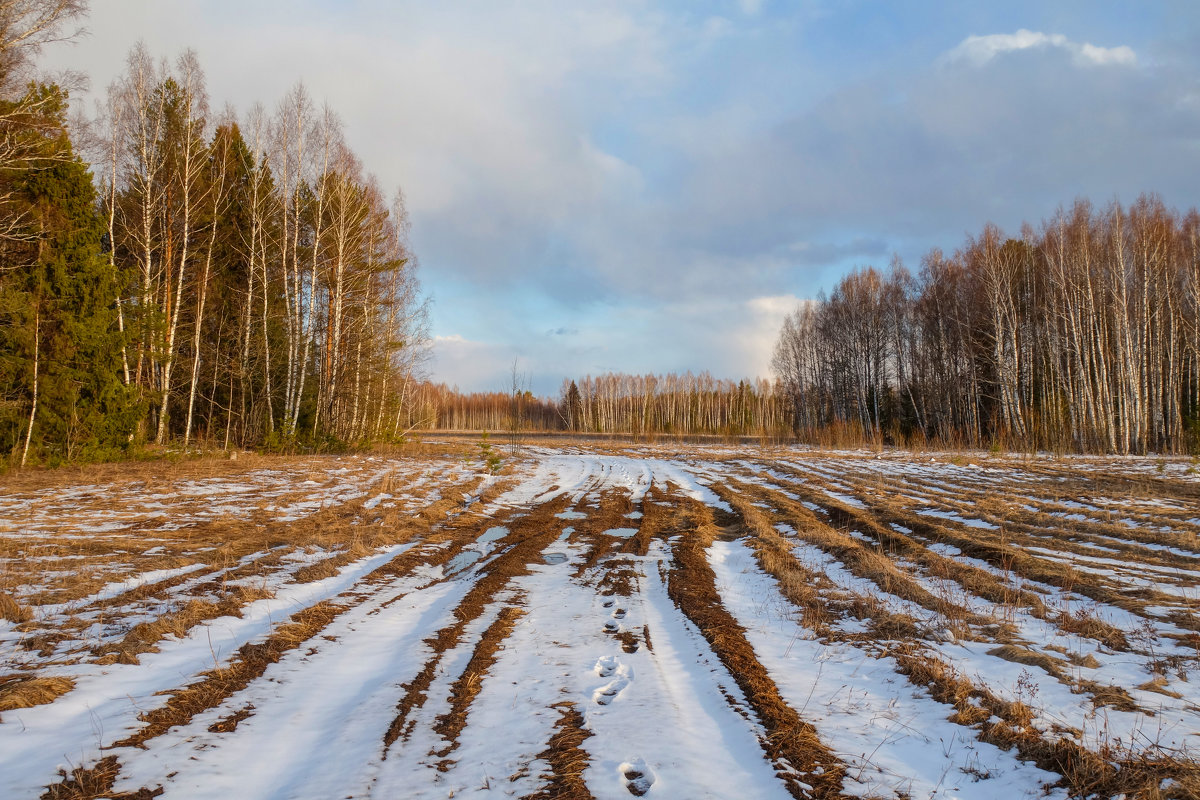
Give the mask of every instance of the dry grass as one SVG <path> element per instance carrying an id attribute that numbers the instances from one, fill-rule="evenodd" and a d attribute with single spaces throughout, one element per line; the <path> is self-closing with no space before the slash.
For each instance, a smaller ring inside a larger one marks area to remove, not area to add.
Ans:
<path id="1" fill-rule="evenodd" d="M 959 549 L 964 555 L 982 560 L 996 568 L 1028 580 L 1046 584 L 1068 592 L 1073 591 L 1097 601 L 1138 613 L 1148 603 L 1132 600 L 1124 594 L 1105 587 L 1096 576 L 1085 582 L 1068 566 L 1028 553 L 1006 532 L 997 532 L 974 528 L 968 532 L 930 521 L 916 514 L 879 504 L 872 507 L 882 520 L 904 526 L 923 539 L 951 545 Z M 1036 615 L 1062 626 L 1065 630 L 1087 636 L 1117 649 L 1128 649 L 1129 645 L 1123 631 L 1095 617 L 1084 626 L 1062 614 L 1054 615 L 1039 601 L 1030 600 L 1028 593 L 1014 594 L 1013 601 L 1028 608 Z M 1161 602 L 1170 602 L 1170 597 L 1162 597 Z"/>
<path id="2" fill-rule="evenodd" d="M 296 570 L 293 574 L 296 583 L 306 583 L 319 581 L 334 576 L 344 567 L 371 554 L 375 550 L 363 542 L 361 538 L 355 537 L 345 549 L 338 553 Z"/>
<path id="3" fill-rule="evenodd" d="M 158 646 L 162 639 L 168 635 L 182 639 L 194 627 L 206 621 L 225 616 L 241 617 L 241 607 L 250 602 L 272 596 L 271 592 L 263 589 L 238 585 L 216 602 L 197 599 L 188 600 L 184 606 L 177 611 L 166 613 L 151 621 L 137 624 L 119 641 L 99 646 L 92 651 L 98 663 L 137 664 L 141 654 L 158 651 Z"/>
<path id="4" fill-rule="evenodd" d="M 237 711 L 220 719 L 209 726 L 207 730 L 212 733 L 230 733 L 236 730 L 239 724 L 253 715 L 255 708 L 252 704 L 248 704 Z"/>
<path id="5" fill-rule="evenodd" d="M 857 548 L 891 557 L 903 556 L 940 579 L 956 581 L 970 593 L 1001 600 L 1000 607 L 1025 607 L 1036 616 L 1054 623 L 1063 631 L 1087 637 L 1114 649 L 1130 649 L 1127 634 L 1098 617 L 1094 606 L 1070 612 L 1049 608 L 1036 593 L 1010 587 L 996 575 L 929 551 L 921 540 L 947 542 L 1006 571 L 1124 607 L 1142 608 L 1143 602 L 1131 602 L 1093 576 L 1071 571 L 1023 551 L 1022 545 L 1052 546 L 1043 541 L 957 525 L 933 523 L 899 506 L 884 490 L 857 493 L 870 507 L 862 511 L 807 487 L 821 482 L 805 478 L 805 483 L 788 487 L 827 511 L 830 521 L 866 534 L 879 544 L 877 549 L 836 538 L 841 532 L 823 529 L 820 517 L 778 491 L 732 481 L 731 487 L 711 486 L 733 508 L 761 567 L 777 579 L 781 592 L 801 610 L 803 621 L 825 639 L 859 639 L 822 628 L 820 614 L 828 612 L 831 592 L 818 576 L 806 575 L 804 564 L 795 564 L 788 541 L 771 526 L 775 518 L 787 520 L 803 538 L 843 562 L 852 572 L 901 597 L 920 602 L 920 598 L 898 587 L 892 575 L 853 552 Z M 910 630 L 910 641 L 891 644 L 886 649 L 913 683 L 928 687 L 936 700 L 954 706 L 953 722 L 974 728 L 981 739 L 1005 748 L 1017 748 L 1023 757 L 1064 776 L 1062 784 L 1079 797 L 1125 796 L 1143 798 L 1196 797 L 1198 766 L 1188 753 L 1168 752 L 1154 746 L 1137 750 L 1107 742 L 1091 751 L 1074 740 L 1077 731 L 1056 739 L 1033 727 L 1033 710 L 1022 701 L 1004 701 L 955 672 L 949 664 L 929 654 Z M 1097 660 L 1064 652 L 1065 661 L 1007 640 L 1008 626 L 990 625 L 986 635 L 998 643 L 988 654 L 1037 669 L 1088 695 L 1095 707 L 1143 713 L 1125 688 L 1069 677 L 1068 665 L 1099 667 Z M 859 597 L 852 612 L 861 619 L 880 611 L 873 597 Z M 1164 679 L 1150 682 L 1140 688 L 1176 697 Z M 910 537 L 880 523 L 897 523 L 915 532 Z M 888 637 L 873 626 L 870 644 L 879 644 Z M 773 514 L 762 509 L 755 500 L 781 510 Z M 1164 596 L 1146 592 L 1158 603 Z M 1031 690 L 1036 690 L 1036 679 L 1029 676 Z"/>
<path id="6" fill-rule="evenodd" d="M 64 770 L 60 771 L 61 781 L 48 787 L 45 793 L 41 794 L 41 800 L 95 800 L 99 798 L 110 800 L 150 800 L 163 794 L 162 786 L 152 789 L 143 788 L 131 793 L 113 793 L 111 790 L 120 772 L 120 766 L 115 756 L 108 756 L 90 768 L 75 767 L 69 773 Z"/>
<path id="7" fill-rule="evenodd" d="M 575 529 L 570 540 L 584 542 L 587 548 L 579 565 L 575 568 L 574 575 L 575 579 L 583 579 L 603 561 L 609 568 L 613 565 L 610 556 L 620 553 L 629 554 L 642 554 L 649 543 L 649 537 L 655 529 L 655 523 L 644 518 L 640 522 L 638 534 L 625 540 L 605 533 L 609 530 L 630 526 L 631 522 L 626 516 L 633 508 L 628 492 L 621 490 L 609 490 L 601 494 L 598 508 L 585 507 L 574 509 L 586 513 L 586 518 L 571 521 L 570 525 Z M 623 588 L 618 592 L 627 595 L 633 587 L 622 584 Z"/>
<path id="8" fill-rule="evenodd" d="M 51 677 L 19 676 L 8 678 L 5 683 L 0 683 L 0 713 L 13 710 L 33 707 L 51 702 L 74 688 L 74 681 L 66 677 Z"/>
<path id="9" fill-rule="evenodd" d="M 945 597 L 939 597 L 923 587 L 906 571 L 897 566 L 890 552 L 881 548 L 892 543 L 891 533 L 871 521 L 861 519 L 849 508 L 823 498 L 832 518 L 846 526 L 841 531 L 823 522 L 813 511 L 781 494 L 749 484 L 731 482 L 740 495 L 767 500 L 783 512 L 782 516 L 797 532 L 799 536 L 835 558 L 856 576 L 873 582 L 884 592 L 914 603 L 939 615 L 958 637 L 972 636 L 971 626 L 983 626 L 989 621 Z M 874 534 L 881 547 L 877 549 L 868 547 L 848 532 L 852 529 Z"/>
<path id="10" fill-rule="evenodd" d="M 0 592 L 0 619 L 6 620 L 18 624 L 26 622 L 32 619 L 33 614 L 31 609 L 18 603 L 16 599 L 7 593 Z"/>
<path id="11" fill-rule="evenodd" d="M 1144 615 L 1148 606 L 1165 606 L 1157 617 L 1199 630 L 1195 604 L 1153 589 L 1131 591 L 1115 576 L 1094 575 L 1069 563 L 1071 556 L 1097 556 L 1160 567 L 1194 567 L 1195 558 L 1140 546 L 1149 543 L 1196 547 L 1190 509 L 1165 514 L 1171 532 L 1140 531 L 1118 524 L 1123 517 L 1155 525 L 1153 512 L 1122 509 L 1122 498 L 1171 499 L 1191 509 L 1200 491 L 1155 479 L 1092 479 L 1056 466 L 1043 469 L 1053 483 L 1018 475 L 1007 495 L 952 469 L 941 485 L 926 477 L 873 477 L 867 459 L 845 457 L 812 466 L 813 472 L 766 462 L 797 479 L 786 487 L 820 508 L 814 511 L 782 490 L 734 479 L 711 486 L 735 511 L 721 515 L 669 488 L 651 487 L 635 537 L 605 536 L 606 529 L 632 526 L 628 492 L 608 491 L 596 509 L 585 501 L 571 541 L 585 550 L 573 578 L 607 596 L 633 597 L 641 590 L 641 561 L 656 540 L 669 543 L 673 560 L 661 566 L 671 600 L 700 631 L 747 699 L 736 710 L 762 724 L 761 746 L 793 796 L 838 796 L 845 767 L 796 709 L 788 705 L 719 595 L 705 549 L 718 537 L 743 541 L 820 643 L 848 643 L 868 656 L 891 656 L 912 684 L 923 687 L 974 735 L 1057 773 L 1074 797 L 1200 798 L 1200 774 L 1191 756 L 1150 746 L 1137 752 L 1104 742 L 1088 750 L 1079 731 L 1035 728 L 1036 674 L 1044 673 L 1087 695 L 1095 707 L 1141 713 L 1128 688 L 1080 679 L 1073 667 L 1101 667 L 1095 656 L 1020 640 L 1019 611 L 1115 650 L 1158 647 L 1103 620 L 1091 604 L 1053 604 L 1024 584 L 1027 579 Z M 432 725 L 445 744 L 432 753 L 447 770 L 473 704 L 521 615 L 511 579 L 527 573 L 564 526 L 554 515 L 567 500 L 484 518 L 481 513 L 515 480 L 432 481 L 441 498 L 405 508 L 365 507 L 366 497 L 335 501 L 298 521 L 276 520 L 279 508 L 304 502 L 303 489 L 275 494 L 244 515 L 204 520 L 175 531 L 157 531 L 159 519 L 85 538 L 56 540 L 43 532 L 0 540 L 0 616 L 27 634 L 21 645 L 68 661 L 75 656 L 125 664 L 219 615 L 235 615 L 282 580 L 316 582 L 390 544 L 420 540 L 338 598 L 299 612 L 261 643 L 244 645 L 227 666 L 204 672 L 142 718 L 142 726 L 118 745 L 141 745 L 225 702 L 292 650 L 310 642 L 373 583 L 447 562 L 494 524 L 510 528 L 445 626 L 425 640 L 433 654 L 404 689 L 384 745 L 408 738 L 432 688 L 447 685 L 449 708 Z M 265 459 L 250 455 L 233 462 L 211 459 L 172 465 L 110 465 L 86 475 L 87 482 L 171 492 L 183 481 L 242 476 L 267 466 L 328 487 L 334 459 Z M 1027 667 L 1035 694 L 1010 701 L 957 672 L 929 648 L 943 622 L 960 637 L 989 642 L 988 655 Z M 556 728 L 540 758 L 549 766 L 544 785 L 529 798 L 588 798 L 585 716 L 572 704 L 559 704 Z M 46 798 L 154 797 L 161 789 L 112 794 L 121 763 L 112 755 L 88 767 L 64 771 Z M 77 601 L 122 576 L 196 563 L 206 568 L 79 605 L 74 615 L 47 620 L 31 604 Z M 74 686 L 69 679 L 32 674 L 0 678 L 0 712 L 53 701 Z M 1190 655 L 1161 657 L 1161 673 L 1135 688 L 1180 701 L 1173 674 L 1185 681 Z M 797 542 L 838 561 L 871 589 L 837 585 L 816 566 L 797 557 Z M 125 615 L 166 608 L 167 612 L 75 651 L 70 648 L 97 620 L 113 629 Z M 8 475 L 16 491 L 39 491 L 81 479 L 63 472 Z M 400 469 L 379 476 L 368 495 L 416 493 Z M 254 713 L 254 706 L 233 704 L 208 730 L 226 735 Z M 612 631 L 626 653 L 651 645 L 649 627 Z M 893 595 L 937 614 L 932 625 L 887 608 Z M 926 513 L 948 511 L 1000 526 L 993 531 Z M 99 490 L 82 504 L 108 513 L 122 511 Z M 417 445 L 402 452 L 444 456 L 465 446 Z M 448 653 L 471 654 L 459 675 L 443 675 Z M 1080 510 L 1065 500 L 1111 494 Z M 839 501 L 824 490 L 856 496 L 867 508 Z M 725 474 L 753 473 L 753 467 L 730 464 Z M 836 625 L 842 616 L 862 620 L 866 626 Z M 1169 579 L 1182 587 L 1197 582 L 1184 575 Z M 778 522 L 787 522 L 797 533 L 780 534 Z M 1196 634 L 1170 634 L 1187 645 Z M 990 569 L 963 561 L 977 557 Z M 511 780 L 529 775 L 527 764 Z"/>
<path id="12" fill-rule="evenodd" d="M 262 643 L 248 643 L 242 646 L 228 666 L 202 673 L 202 679 L 172 694 L 166 705 L 141 715 L 143 727 L 134 734 L 118 742 L 114 746 L 140 746 L 174 727 L 187 724 L 198 714 L 216 706 L 263 674 L 270 665 L 277 662 L 283 655 L 316 635 L 345 609 L 329 601 L 324 601 L 297 612 Z"/>
<path id="13" fill-rule="evenodd" d="M 832 588 L 832 584 L 827 577 L 804 566 L 792 553 L 793 546 L 771 525 L 766 514 L 746 500 L 744 496 L 720 485 L 713 485 L 713 489 L 732 507 L 752 536 L 747 538 L 747 542 L 754 551 L 760 566 L 776 579 L 779 588 L 785 597 L 802 611 L 802 624 L 821 634 L 829 634 L 828 625 L 834 619 L 821 595 L 820 588 Z"/>
<path id="14" fill-rule="evenodd" d="M 409 541 L 463 508 L 461 491 L 477 485 L 477 479 L 459 482 L 445 481 L 433 487 L 447 493 L 447 498 L 415 509 L 365 507 L 366 496 L 338 501 L 298 521 L 276 519 L 277 508 L 305 500 L 299 491 L 250 500 L 249 520 L 230 516 L 202 520 L 183 528 L 136 535 L 124 530 L 84 537 L 65 536 L 49 545 L 37 537 L 0 539 L 0 552 L 10 559 L 2 574 L 6 584 L 47 585 L 49 589 L 26 595 L 23 603 L 66 603 L 69 612 L 34 621 L 35 614 L 9 594 L 0 594 L 0 611 L 19 620 L 25 634 L 20 646 L 65 664 L 82 659 L 135 664 L 142 653 L 154 651 L 164 636 L 184 637 L 193 626 L 218 616 L 238 616 L 245 604 L 270 595 L 267 587 L 288 580 L 301 583 L 324 579 L 382 547 Z M 316 462 L 285 459 L 232 465 L 218 461 L 174 476 L 194 480 L 199 472 L 225 478 L 266 464 L 321 483 L 330 475 L 318 471 L 342 462 Z M 87 599 L 101 586 L 135 574 L 199 564 L 201 569 L 147 583 L 102 599 Z M 88 508 L 104 510 L 118 501 L 101 489 L 88 492 L 76 517 L 85 516 Z M 143 466 L 131 465 L 128 474 L 114 465 L 99 472 L 132 480 L 143 476 Z M 297 567 L 295 555 L 323 550 L 330 554 L 318 561 Z M 121 617 L 150 614 L 158 616 L 122 631 Z M 392 470 L 377 482 L 394 490 L 404 483 Z M 169 509 L 168 522 L 191 506 Z M 164 521 L 151 505 L 154 526 Z M 94 622 L 104 627 L 97 642 Z M 37 552 L 38 559 L 24 559 L 27 551 Z M 360 474 L 379 474 L 375 467 Z M 77 640 L 87 631 L 88 640 Z"/>
<path id="15" fill-rule="evenodd" d="M 959 674 L 948 664 L 913 646 L 892 650 L 901 671 L 914 684 L 926 687 L 935 700 L 955 706 L 954 722 L 975 728 L 981 740 L 1005 749 L 1016 749 L 1021 758 L 1035 762 L 1038 766 L 1063 776 L 1061 784 L 1076 798 L 1125 797 L 1149 800 L 1200 797 L 1195 791 L 1200 785 L 1200 765 L 1183 755 L 1152 748 L 1137 753 L 1114 745 L 1103 746 L 1097 751 L 1089 750 L 1073 740 L 1072 731 L 1064 731 L 1068 736 L 1048 737 L 1032 726 L 1032 711 L 1023 702 L 1002 700 Z"/>
<path id="16" fill-rule="evenodd" d="M 1063 662 L 1047 655 L 1017 645 L 1005 644 L 986 651 L 987 655 L 997 657 L 1018 664 L 1037 667 L 1055 678 L 1064 679 Z"/>
<path id="17" fill-rule="evenodd" d="M 550 765 L 550 774 L 542 776 L 547 779 L 546 785 L 538 791 L 525 796 L 522 800 L 594 800 L 583 779 L 583 774 L 589 765 L 588 753 L 582 748 L 583 742 L 593 734 L 586 729 L 583 714 L 572 703 L 562 703 L 553 707 L 560 709 L 560 715 L 555 727 L 555 732 L 548 742 L 548 747 L 537 756 Z"/>
<path id="18" fill-rule="evenodd" d="M 1130 650 L 1130 644 L 1124 631 L 1098 617 L 1094 609 L 1081 607 L 1072 612 L 1065 609 L 1049 619 L 1063 631 L 1092 639 L 1116 650 Z"/>
<path id="19" fill-rule="evenodd" d="M 287 652 L 310 640 L 331 623 L 346 607 L 332 601 L 323 601 L 293 614 L 287 623 L 280 626 L 263 643 L 243 645 L 229 665 L 203 673 L 202 680 L 173 693 L 166 705 L 142 716 L 143 728 L 114 746 L 139 746 L 173 727 L 186 724 L 198 714 L 216 706 L 260 676 Z M 366 581 L 382 581 L 406 574 L 421 564 L 434 560 L 444 558 L 448 549 L 438 547 L 450 535 L 428 536 L 429 553 L 416 548 L 385 564 L 366 577 Z M 245 716 L 236 714 L 224 721 L 232 730 Z"/>

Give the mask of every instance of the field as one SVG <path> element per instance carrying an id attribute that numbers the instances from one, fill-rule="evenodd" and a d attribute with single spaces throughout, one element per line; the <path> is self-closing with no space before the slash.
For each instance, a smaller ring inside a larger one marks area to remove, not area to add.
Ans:
<path id="1" fill-rule="evenodd" d="M 8 476 L 0 497 L 0 798 L 434 798 L 1023 797 L 1198 797 L 1200 786 L 1200 477 L 1188 460 L 1006 457 L 985 454 L 825 453 L 799 448 L 590 444 L 529 447 L 489 475 L 472 444 L 420 445 L 398 455 L 158 463 Z"/>

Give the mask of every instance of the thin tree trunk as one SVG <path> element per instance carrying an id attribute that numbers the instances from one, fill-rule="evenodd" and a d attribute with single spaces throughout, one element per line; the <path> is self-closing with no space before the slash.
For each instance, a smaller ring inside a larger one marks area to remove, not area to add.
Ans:
<path id="1" fill-rule="evenodd" d="M 39 365 L 40 343 L 40 309 L 35 311 L 34 361 L 33 368 L 32 402 L 21 462 L 21 468 L 26 466 L 30 447 L 33 428 L 35 423 L 39 396 Z"/>

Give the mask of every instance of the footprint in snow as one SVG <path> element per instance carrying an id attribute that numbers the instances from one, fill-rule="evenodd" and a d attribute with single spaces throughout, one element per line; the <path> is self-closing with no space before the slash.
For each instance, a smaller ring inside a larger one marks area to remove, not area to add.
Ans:
<path id="1" fill-rule="evenodd" d="M 625 618 L 627 612 L 624 609 L 618 608 L 611 614 L 614 619 L 620 620 Z"/>
<path id="2" fill-rule="evenodd" d="M 630 667 L 622 663 L 612 656 L 600 657 L 593 668 L 601 678 L 613 678 L 609 682 L 593 691 L 592 698 L 596 704 L 604 706 L 609 705 L 631 682 L 633 678 L 633 673 Z"/>
<path id="3" fill-rule="evenodd" d="M 604 706 L 608 705 L 625 689 L 629 682 L 626 678 L 621 677 L 616 679 L 593 691 L 593 700 L 596 704 Z"/>
<path id="4" fill-rule="evenodd" d="M 619 623 L 614 620 L 610 620 L 606 621 L 604 625 L 604 630 L 609 633 L 616 633 L 619 629 Z"/>
<path id="5" fill-rule="evenodd" d="M 639 758 L 622 764 L 618 768 L 621 775 L 622 782 L 630 793 L 636 796 L 644 796 L 649 792 L 655 780 L 655 776 L 644 760 Z"/>
<path id="6" fill-rule="evenodd" d="M 606 608 L 610 608 L 614 605 L 614 601 L 610 599 L 609 600 L 605 600 L 603 603 L 603 607 Z"/>

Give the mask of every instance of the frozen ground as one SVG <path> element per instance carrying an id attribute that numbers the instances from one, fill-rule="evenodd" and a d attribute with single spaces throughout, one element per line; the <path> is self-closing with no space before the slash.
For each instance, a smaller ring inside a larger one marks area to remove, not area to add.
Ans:
<path id="1" fill-rule="evenodd" d="M 1196 796 L 1200 716 L 1200 484 L 1185 462 L 816 453 L 808 450 L 647 447 L 527 449 L 495 477 L 451 450 L 404 458 L 359 457 L 234 463 L 158 476 L 153 470 L 0 490 L 0 797 L 427 798 L 463 797 L 686 798 L 845 796 L 922 798 Z"/>

